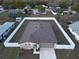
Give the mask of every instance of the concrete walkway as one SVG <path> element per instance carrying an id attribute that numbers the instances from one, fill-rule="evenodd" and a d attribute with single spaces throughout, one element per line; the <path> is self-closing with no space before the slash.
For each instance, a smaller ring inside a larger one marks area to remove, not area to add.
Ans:
<path id="1" fill-rule="evenodd" d="M 40 59 L 57 59 L 56 56 L 54 48 L 40 48 Z"/>

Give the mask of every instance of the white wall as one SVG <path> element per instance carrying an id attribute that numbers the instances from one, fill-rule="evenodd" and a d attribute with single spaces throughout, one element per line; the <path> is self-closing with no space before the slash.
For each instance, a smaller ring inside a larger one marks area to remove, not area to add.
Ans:
<path id="1" fill-rule="evenodd" d="M 16 43 L 11 43 L 9 42 L 15 34 L 19 29 L 23 23 L 24 21 L 23 19 L 21 22 L 17 27 L 6 40 L 4 43 L 5 48 L 6 47 L 10 47 L 8 46 L 12 47 L 10 46 L 14 47 L 15 45 L 15 47 L 19 45 Z M 10 45 L 11 44 L 13 45 Z"/>
<path id="2" fill-rule="evenodd" d="M 64 30 L 60 25 L 56 19 L 54 19 L 59 28 L 63 34 L 70 44 L 71 45 L 57 45 L 59 44 L 55 45 L 56 50 L 57 49 L 74 49 L 75 45 L 74 43 Z"/>
<path id="3" fill-rule="evenodd" d="M 17 43 L 5 43 L 5 47 L 19 47 L 21 46 Z"/>
<path id="4" fill-rule="evenodd" d="M 40 17 L 42 18 L 38 17 L 25 17 L 18 26 L 13 32 L 7 39 L 4 43 L 5 47 L 9 47 L 9 43 L 11 42 L 9 42 L 11 39 L 15 34 L 21 26 L 25 20 L 54 20 L 61 31 L 66 38 L 70 44 L 71 45 L 63 45 L 55 44 L 54 48 L 57 49 L 74 49 L 75 45 L 74 43 L 66 33 L 60 25 L 57 20 L 53 17 Z M 10 47 L 18 46 L 16 47 L 19 47 L 17 43 L 18 43 L 17 41 L 16 46 L 14 46 L 16 45 L 14 44 L 16 43 L 10 43 L 14 45 L 13 46 L 11 44 Z"/>

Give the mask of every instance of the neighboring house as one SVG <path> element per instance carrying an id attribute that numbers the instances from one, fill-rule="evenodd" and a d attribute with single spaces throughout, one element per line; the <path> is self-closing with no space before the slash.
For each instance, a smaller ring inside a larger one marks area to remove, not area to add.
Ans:
<path id="1" fill-rule="evenodd" d="M 78 13 L 77 15 L 76 12 L 73 11 L 73 12 L 64 11 L 62 14 L 63 15 L 60 15 L 58 20 L 61 22 L 64 22 L 65 24 L 69 24 L 75 21 L 78 21 L 79 17 Z"/>
<path id="2" fill-rule="evenodd" d="M 6 22 L 2 25 L 0 25 L 0 41 L 2 41 L 6 39 L 6 37 L 10 32 L 14 23 L 15 22 Z"/>
<path id="3" fill-rule="evenodd" d="M 76 40 L 79 41 L 79 28 L 78 24 L 79 26 L 79 21 L 78 20 L 77 22 L 70 24 L 68 30 L 69 28 L 70 32 L 74 35 Z"/>
<path id="4" fill-rule="evenodd" d="M 54 44 L 58 43 L 57 42 L 57 40 L 53 30 L 49 22 L 40 22 L 37 21 L 33 22 L 29 22 L 23 34 L 20 39 L 19 43 L 21 46 L 19 47 L 26 49 L 31 49 L 38 48 L 36 49 L 41 48 L 54 48 Z"/>

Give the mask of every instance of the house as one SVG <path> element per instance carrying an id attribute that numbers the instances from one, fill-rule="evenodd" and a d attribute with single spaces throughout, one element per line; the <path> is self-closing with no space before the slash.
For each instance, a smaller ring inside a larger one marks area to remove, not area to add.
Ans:
<path id="1" fill-rule="evenodd" d="M 79 26 L 79 21 L 78 20 L 77 22 L 70 24 L 68 30 L 69 28 L 70 32 L 74 35 L 76 40 L 79 41 L 79 28 L 78 24 Z"/>
<path id="2" fill-rule="evenodd" d="M 10 32 L 14 23 L 15 22 L 6 22 L 2 25 L 0 25 L 0 41 L 1 41 L 5 40 L 7 36 Z"/>
<path id="3" fill-rule="evenodd" d="M 37 48 L 35 49 L 44 48 L 52 48 L 55 46 L 53 45 L 57 43 L 57 40 L 53 30 L 49 22 L 42 22 L 37 21 L 33 22 L 29 22 L 22 36 L 21 37 L 20 42 L 19 40 L 20 48 L 29 49 L 34 49 Z"/>
<path id="4" fill-rule="evenodd" d="M 32 51 L 33 56 L 39 54 L 39 57 L 36 59 L 40 58 L 38 59 L 54 59 L 52 58 L 57 59 L 55 51 L 55 49 L 74 49 L 75 45 L 73 42 L 66 33 L 60 25 L 56 20 L 55 18 L 47 17 L 48 18 L 44 17 L 25 17 L 15 29 L 7 39 L 4 43 L 4 46 L 7 47 L 18 47 L 22 50 L 20 51 Z M 60 34 L 58 34 L 58 32 L 61 32 L 65 37 L 69 43 L 70 44 L 58 44 L 58 40 L 57 35 L 59 35 L 63 36 Z M 54 23 L 52 24 L 50 23 L 49 20 L 52 22 Z M 59 28 L 56 29 L 54 28 L 57 27 Z M 57 31 L 57 34 L 56 34 L 55 30 Z M 55 24 L 55 27 L 52 27 L 54 26 Z M 58 29 L 60 30 L 57 30 Z"/>

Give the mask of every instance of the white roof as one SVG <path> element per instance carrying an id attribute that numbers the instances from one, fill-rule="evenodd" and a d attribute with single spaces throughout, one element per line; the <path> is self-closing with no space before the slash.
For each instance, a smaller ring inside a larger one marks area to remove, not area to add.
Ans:
<path id="1" fill-rule="evenodd" d="M 13 22 L 5 22 L 4 24 L 0 26 L 0 35 L 1 35 L 8 29 L 15 23 Z"/>
<path id="2" fill-rule="evenodd" d="M 72 30 L 74 32 L 79 35 L 79 21 L 78 21 L 74 23 L 69 25 L 69 26 Z"/>

